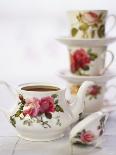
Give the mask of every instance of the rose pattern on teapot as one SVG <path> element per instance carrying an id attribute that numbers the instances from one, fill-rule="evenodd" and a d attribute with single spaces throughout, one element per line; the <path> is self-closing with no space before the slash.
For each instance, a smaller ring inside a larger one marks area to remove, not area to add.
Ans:
<path id="1" fill-rule="evenodd" d="M 35 97 L 31 98 L 29 98 L 25 99 L 22 95 L 19 95 L 19 98 L 20 102 L 18 104 L 18 109 L 15 114 L 10 117 L 10 121 L 13 126 L 16 127 L 16 120 L 14 119 L 20 118 L 18 119 L 22 120 L 24 125 L 26 125 L 30 126 L 34 123 L 38 123 L 44 127 L 45 128 L 51 128 L 50 124 L 49 123 L 49 119 L 55 119 L 56 121 L 56 125 L 60 126 L 62 125 L 60 121 L 60 116 L 58 116 L 58 115 L 53 118 L 53 114 L 55 113 L 64 112 L 63 108 L 58 104 L 58 95 L 56 94 L 51 95 L 53 96 L 47 96 L 40 99 Z"/>
<path id="2" fill-rule="evenodd" d="M 64 136 L 64 134 L 68 127 L 74 123 L 81 120 L 83 118 L 84 104 L 84 100 L 86 96 L 87 88 L 94 84 L 94 82 L 90 81 L 85 81 L 79 89 L 78 92 L 77 96 L 75 97 L 70 96 L 70 98 L 67 103 L 67 99 L 65 96 L 66 92 L 66 88 L 63 86 L 57 86 L 56 84 L 46 83 L 32 83 L 20 84 L 17 88 L 17 89 L 12 87 L 7 83 L 4 81 L 0 81 L 0 84 L 6 86 L 8 90 L 12 95 L 14 98 L 16 104 L 15 104 L 11 110 L 7 111 L 7 109 L 2 107 L 0 107 L 0 112 L 4 113 L 5 117 L 7 118 L 9 122 L 16 130 L 18 134 L 18 136 L 22 137 L 24 139 L 32 141 L 49 141 L 57 139 Z"/>

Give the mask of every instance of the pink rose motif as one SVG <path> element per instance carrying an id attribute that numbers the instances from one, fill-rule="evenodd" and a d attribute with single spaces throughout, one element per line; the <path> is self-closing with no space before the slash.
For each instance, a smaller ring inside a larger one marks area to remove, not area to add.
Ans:
<path id="1" fill-rule="evenodd" d="M 81 141 L 84 143 L 89 143 L 95 140 L 95 135 L 90 131 L 84 131 L 86 132 L 82 132 L 80 136 Z"/>
<path id="2" fill-rule="evenodd" d="M 99 15 L 94 12 L 86 12 L 88 13 L 84 13 L 82 17 L 83 21 L 86 23 L 91 25 L 94 24 L 98 23 L 99 19 Z"/>
<path id="3" fill-rule="evenodd" d="M 30 116 L 35 117 L 40 115 L 44 113 L 48 113 L 55 112 L 55 109 L 54 98 L 50 96 L 46 97 L 44 97 L 40 99 L 34 97 L 30 99 L 26 99 L 25 101 L 25 105 L 23 109 L 23 112 L 24 116 L 28 114 Z"/>
<path id="4" fill-rule="evenodd" d="M 28 100 L 27 98 L 26 103 L 24 107 L 23 112 L 24 116 L 28 114 L 29 116 L 36 117 L 38 114 L 40 110 L 40 100 L 39 99 L 34 97 L 35 98 L 29 99 Z"/>
<path id="5" fill-rule="evenodd" d="M 45 97 L 40 100 L 40 112 L 42 113 L 46 113 L 55 112 L 54 99 L 53 97 L 49 96 L 47 97 Z"/>
<path id="6" fill-rule="evenodd" d="M 83 68 L 82 69 L 87 66 L 90 62 L 90 60 L 91 62 L 90 57 L 87 52 L 83 49 L 77 49 L 71 56 L 71 70 L 73 73 L 76 72 L 79 68 Z"/>
<path id="7" fill-rule="evenodd" d="M 91 86 L 88 90 L 88 94 L 92 95 L 93 96 L 98 96 L 96 95 L 100 94 L 101 88 L 100 86 L 95 85 Z"/>

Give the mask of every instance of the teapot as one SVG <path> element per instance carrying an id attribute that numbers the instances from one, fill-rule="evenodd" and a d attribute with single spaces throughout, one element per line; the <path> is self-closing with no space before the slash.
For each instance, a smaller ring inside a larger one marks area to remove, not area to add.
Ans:
<path id="1" fill-rule="evenodd" d="M 19 136 L 24 139 L 32 141 L 48 141 L 56 139 L 62 137 L 67 128 L 73 123 L 80 120 L 82 116 L 84 109 L 84 101 L 86 94 L 87 91 L 90 86 L 94 85 L 94 82 L 90 81 L 84 81 L 78 91 L 76 96 L 67 100 L 66 99 L 65 95 L 66 89 L 62 87 L 57 86 L 53 84 L 37 83 L 28 83 L 19 85 L 16 90 L 13 88 L 7 83 L 3 81 L 0 81 L 0 84 L 5 85 L 13 96 L 16 102 L 15 106 L 9 111 L 8 111 L 4 108 L 0 107 L 0 111 L 4 113 L 8 120 L 11 124 L 16 130 Z"/>

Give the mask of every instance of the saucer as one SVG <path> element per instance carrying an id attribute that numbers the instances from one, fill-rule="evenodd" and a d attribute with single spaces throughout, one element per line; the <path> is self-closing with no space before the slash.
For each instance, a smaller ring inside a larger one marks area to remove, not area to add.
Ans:
<path id="1" fill-rule="evenodd" d="M 106 46 L 116 41 L 116 37 L 109 37 L 101 39 L 78 39 L 71 37 L 67 37 L 69 36 L 65 37 L 61 37 L 57 38 L 58 41 L 68 46 L 83 46 L 87 47 L 87 46 L 92 47 L 95 46 L 93 47 L 100 46 Z"/>
<path id="2" fill-rule="evenodd" d="M 59 72 L 58 71 L 58 76 L 62 78 L 71 83 L 80 84 L 85 81 L 92 81 L 100 83 L 104 83 L 111 79 L 116 77 L 116 74 L 114 74 L 110 71 L 107 71 L 104 75 L 98 76 L 79 76 L 73 75 L 70 71 L 65 69 L 66 70 L 63 70 Z"/>

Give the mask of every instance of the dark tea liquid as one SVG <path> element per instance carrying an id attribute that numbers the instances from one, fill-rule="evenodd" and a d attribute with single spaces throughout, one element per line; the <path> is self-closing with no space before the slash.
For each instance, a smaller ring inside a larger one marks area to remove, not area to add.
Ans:
<path id="1" fill-rule="evenodd" d="M 56 91 L 61 90 L 57 87 L 53 86 L 51 86 L 37 85 L 35 86 L 26 86 L 21 88 L 22 90 L 29 91 L 39 91 L 37 92 L 41 91 L 39 92 L 45 91 L 43 92 L 48 91 Z"/>

